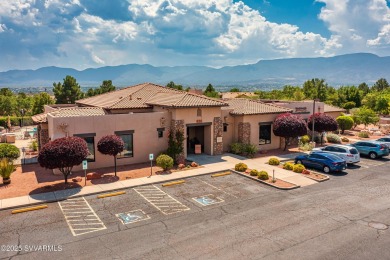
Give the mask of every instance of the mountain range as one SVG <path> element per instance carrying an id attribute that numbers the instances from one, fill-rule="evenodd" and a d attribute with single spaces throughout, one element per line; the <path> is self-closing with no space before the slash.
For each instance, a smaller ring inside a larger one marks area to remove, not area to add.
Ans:
<path id="1" fill-rule="evenodd" d="M 133 64 L 116 66 L 108 66 L 97 68 L 89 68 L 81 71 L 69 68 L 45 67 L 34 70 L 11 70 L 0 73 L 0 87 L 52 87 L 53 82 L 61 82 L 66 75 L 72 75 L 82 87 L 97 87 L 105 80 L 112 80 L 114 85 L 120 87 L 132 85 L 145 82 L 149 82 L 164 85 L 171 81 L 184 86 L 203 87 L 210 83 L 219 90 L 236 86 L 246 90 L 257 88 L 264 89 L 283 86 L 287 84 L 294 85 L 301 85 L 307 80 L 313 78 L 325 79 L 328 84 L 333 86 L 348 85 L 357 85 L 363 82 L 371 85 L 380 78 L 390 78 L 390 57 L 381 57 L 368 53 L 356 53 L 330 57 L 277 59 L 273 60 L 262 60 L 254 64 L 231 66 L 216 68 L 204 66 L 175 66 L 171 67 L 165 66 L 158 67 L 150 65 Z"/>

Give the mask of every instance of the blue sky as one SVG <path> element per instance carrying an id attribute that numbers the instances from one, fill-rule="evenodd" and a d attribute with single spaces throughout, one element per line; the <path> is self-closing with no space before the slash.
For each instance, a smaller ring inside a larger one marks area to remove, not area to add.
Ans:
<path id="1" fill-rule="evenodd" d="M 368 52 L 383 56 L 390 56 L 390 5 L 388 0 L 201 0 L 14 0 L 0 0 L 0 71 L 15 69 L 35 69 L 46 66 L 70 67 L 78 69 L 135 63 L 159 66 L 192 65 L 204 65 L 216 67 L 253 63 L 263 59 L 270 59 L 300 57 L 324 57 L 349 53 Z"/>

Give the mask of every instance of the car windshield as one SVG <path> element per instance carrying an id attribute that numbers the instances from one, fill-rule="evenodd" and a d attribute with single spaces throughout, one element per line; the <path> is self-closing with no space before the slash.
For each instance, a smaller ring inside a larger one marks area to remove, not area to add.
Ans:
<path id="1" fill-rule="evenodd" d="M 349 149 L 350 153 L 353 154 L 358 154 L 358 153 L 357 149 L 353 148 Z"/>

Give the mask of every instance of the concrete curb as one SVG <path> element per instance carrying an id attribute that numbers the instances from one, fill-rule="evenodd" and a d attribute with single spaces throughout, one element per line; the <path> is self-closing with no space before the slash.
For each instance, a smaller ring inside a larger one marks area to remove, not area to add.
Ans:
<path id="1" fill-rule="evenodd" d="M 296 189 L 302 187 L 299 185 L 297 185 L 287 181 L 283 180 L 283 181 L 295 186 L 287 188 L 283 187 L 279 187 L 270 183 L 266 182 L 251 176 L 234 170 L 233 169 L 229 169 L 233 172 L 240 175 L 256 181 L 267 185 L 281 190 L 289 190 Z"/>

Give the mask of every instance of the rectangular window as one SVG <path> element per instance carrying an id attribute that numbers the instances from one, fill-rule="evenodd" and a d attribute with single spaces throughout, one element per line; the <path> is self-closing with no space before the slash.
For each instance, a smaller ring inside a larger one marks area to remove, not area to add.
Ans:
<path id="1" fill-rule="evenodd" d="M 130 130 L 132 131 L 118 131 L 114 133 L 121 138 L 123 140 L 124 144 L 124 150 L 119 154 L 118 154 L 117 158 L 129 158 L 134 156 L 133 151 L 133 135 L 134 131 Z"/>
<path id="2" fill-rule="evenodd" d="M 260 124 L 259 129 L 259 145 L 271 144 L 271 124 Z"/>
<path id="3" fill-rule="evenodd" d="M 88 150 L 89 152 L 87 157 L 86 158 L 87 161 L 90 162 L 94 162 L 95 160 L 95 149 L 94 138 L 96 134 L 95 133 L 91 133 L 89 134 L 75 134 L 74 136 L 80 137 L 81 138 L 85 140 L 87 144 Z"/>
<path id="4" fill-rule="evenodd" d="M 223 132 L 227 132 L 228 124 L 224 123 L 223 126 Z"/>
<path id="5" fill-rule="evenodd" d="M 166 128 L 157 128 L 158 136 L 158 138 L 162 138 L 163 137 L 163 133 L 165 129 Z"/>

